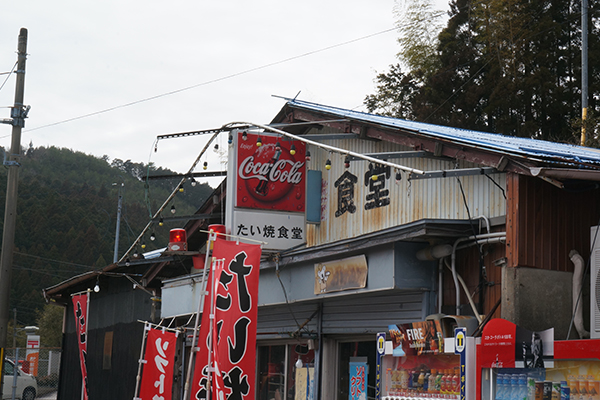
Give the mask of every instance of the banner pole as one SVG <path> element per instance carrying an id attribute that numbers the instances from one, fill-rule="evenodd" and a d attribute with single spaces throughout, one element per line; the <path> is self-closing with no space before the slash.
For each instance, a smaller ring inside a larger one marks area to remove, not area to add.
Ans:
<path id="1" fill-rule="evenodd" d="M 145 344 L 147 336 L 147 333 L 150 328 L 149 324 L 145 323 L 144 327 L 144 331 L 142 341 L 140 354 L 140 358 L 138 361 L 138 372 L 136 378 L 136 383 L 133 400 L 136 400 L 140 398 L 138 396 L 139 392 L 139 388 L 141 377 L 141 373 L 143 361 Z"/>
<path id="2" fill-rule="evenodd" d="M 86 352 L 87 350 L 87 344 L 89 344 L 89 337 L 88 333 L 89 323 L 89 315 L 90 297 L 91 289 L 87 288 L 86 311 L 85 331 L 86 339 Z M 86 386 L 86 382 L 84 377 L 82 377 L 82 400 L 87 399 L 86 393 L 88 389 Z M 86 364 L 86 374 L 87 372 L 87 362 Z"/>
<path id="3" fill-rule="evenodd" d="M 216 239 L 217 235 L 215 231 L 211 230 L 208 235 L 207 248 L 207 254 L 205 261 L 201 286 L 200 297 L 197 310 L 193 336 L 188 363 L 188 367 L 186 377 L 186 381 L 184 387 L 183 400 L 187 400 L 190 386 L 191 375 L 193 366 L 194 356 L 197 350 L 196 345 L 196 341 L 198 334 L 199 325 L 201 312 L 202 312 L 204 305 L 206 294 L 207 279 L 206 278 L 209 268 L 212 263 L 212 250 L 213 244 Z"/>

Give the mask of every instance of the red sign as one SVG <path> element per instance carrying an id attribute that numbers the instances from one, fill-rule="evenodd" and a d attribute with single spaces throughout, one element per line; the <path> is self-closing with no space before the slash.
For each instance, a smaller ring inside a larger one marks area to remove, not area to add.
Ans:
<path id="1" fill-rule="evenodd" d="M 82 293 L 72 297 L 75 318 L 76 332 L 79 348 L 79 354 L 82 377 L 83 392 L 84 400 L 88 400 L 87 369 L 86 363 L 87 355 L 87 324 L 88 302 L 89 300 L 88 293 Z"/>
<path id="2" fill-rule="evenodd" d="M 218 239 L 214 244 L 213 257 L 217 266 L 210 272 L 215 274 L 215 285 L 205 299 L 194 371 L 194 379 L 192 383 L 192 399 L 239 399 L 254 398 L 255 388 L 255 372 L 258 286 L 261 246 L 232 242 Z M 214 315 L 212 330 L 209 330 L 211 313 Z M 211 364 L 215 369 L 208 369 Z M 211 304 L 210 298 L 215 298 Z M 212 389 L 212 395 L 207 394 Z"/>
<path id="3" fill-rule="evenodd" d="M 485 326 L 482 332 L 480 359 L 482 368 L 515 368 L 515 359 L 517 327 L 514 323 L 499 318 L 490 320 Z"/>
<path id="4" fill-rule="evenodd" d="M 155 329 L 151 329 L 148 334 L 145 355 L 145 364 L 144 364 L 139 398 L 143 400 L 152 400 L 156 399 L 167 400 L 171 400 L 176 342 L 176 334 L 171 332 Z"/>
<path id="5" fill-rule="evenodd" d="M 306 146 L 304 142 L 284 140 L 280 137 L 248 134 L 245 140 L 239 132 L 237 150 L 237 182 L 236 207 L 296 212 L 305 212 L 305 185 L 306 167 L 305 156 Z M 259 137 L 262 144 L 257 146 Z"/>

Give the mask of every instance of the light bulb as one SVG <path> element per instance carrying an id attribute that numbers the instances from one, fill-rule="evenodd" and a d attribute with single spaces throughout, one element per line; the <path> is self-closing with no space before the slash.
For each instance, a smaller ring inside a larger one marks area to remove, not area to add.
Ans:
<path id="1" fill-rule="evenodd" d="M 151 241 L 154 241 L 156 238 L 155 234 L 153 233 L 155 232 L 151 233 L 150 238 Z"/>
<path id="2" fill-rule="evenodd" d="M 96 284 L 93 290 L 94 290 L 94 292 L 98 293 L 100 290 L 99 284 L 97 282 Z"/>
<path id="3" fill-rule="evenodd" d="M 294 144 L 292 144 L 290 148 L 290 153 L 291 155 L 295 155 L 296 152 L 296 148 Z"/>
<path id="4" fill-rule="evenodd" d="M 257 139 L 256 146 L 258 147 L 262 146 L 262 140 L 260 136 Z"/>
<path id="5" fill-rule="evenodd" d="M 203 169 L 206 170 L 207 169 L 208 163 L 206 160 L 203 164 Z"/>
<path id="6" fill-rule="evenodd" d="M 243 141 L 247 140 L 247 132 L 244 131 L 242 134 L 242 140 L 245 140 Z"/>
<path id="7" fill-rule="evenodd" d="M 303 364 L 302 360 L 299 358 L 296 362 L 295 364 L 296 368 L 300 369 L 301 367 L 302 369 Z"/>
<path id="8" fill-rule="evenodd" d="M 311 155 L 310 151 L 306 151 L 305 159 L 306 161 L 310 161 L 311 159 Z"/>
<path id="9" fill-rule="evenodd" d="M 332 169 L 331 168 L 331 162 L 329 159 L 326 161 L 325 168 L 328 170 Z"/>
<path id="10" fill-rule="evenodd" d="M 163 226 L 164 222 L 164 221 L 162 217 L 160 217 L 159 222 L 159 226 Z"/>
<path id="11" fill-rule="evenodd" d="M 175 214 L 176 213 L 176 209 L 174 205 L 173 204 L 170 210 L 172 214 Z"/>
<path id="12" fill-rule="evenodd" d="M 180 191 L 178 192 L 184 192 L 184 188 L 183 185 L 180 185 L 178 190 Z"/>

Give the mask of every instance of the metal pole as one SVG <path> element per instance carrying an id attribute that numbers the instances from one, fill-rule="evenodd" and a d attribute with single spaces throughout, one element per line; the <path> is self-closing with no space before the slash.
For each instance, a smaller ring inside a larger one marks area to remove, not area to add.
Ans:
<path id="1" fill-rule="evenodd" d="M 589 98 L 588 91 L 588 0 L 582 0 L 581 5 L 581 18 L 582 40 L 582 79 L 582 86 L 581 90 L 582 96 L 582 119 L 581 142 L 582 147 L 586 145 L 586 127 L 588 103 Z"/>
<path id="2" fill-rule="evenodd" d="M 18 353 L 16 346 L 16 340 L 17 330 L 16 326 L 17 322 L 17 309 L 14 307 L 13 312 L 13 341 L 14 361 L 13 375 L 12 398 L 12 400 L 15 400 L 16 396 L 17 376 Z"/>
<path id="3" fill-rule="evenodd" d="M 17 373 L 18 366 L 18 353 L 19 353 L 17 348 L 15 348 L 15 362 L 13 368 L 13 375 L 12 396 L 12 400 L 16 399 L 17 380 L 18 372 Z"/>
<path id="4" fill-rule="evenodd" d="M 25 75 L 27 40 L 27 29 L 21 28 L 18 41 L 18 49 L 17 74 L 14 105 L 11 111 L 12 123 L 12 136 L 10 153 L 6 158 L 5 165 L 8 169 L 4 225 L 2 239 L 2 247 L 0 259 L 0 348 L 4 349 L 6 345 L 9 314 L 9 303 L 14 245 L 14 238 L 16 222 L 16 213 L 19 165 L 17 161 L 21 155 L 21 132 L 28 110 L 23 104 Z M 2 393 L 2 385 L 0 379 L 0 393 Z"/>
<path id="5" fill-rule="evenodd" d="M 194 361 L 197 350 L 196 344 L 196 340 L 198 336 L 200 323 L 201 322 L 200 318 L 204 308 L 205 297 L 208 294 L 206 290 L 208 283 L 207 277 L 209 269 L 212 264 L 212 250 L 213 244 L 216 239 L 216 233 L 211 230 L 208 236 L 206 257 L 205 258 L 205 263 L 202 278 L 199 303 L 197 309 L 191 346 L 187 372 L 182 400 L 188 400 L 188 396 L 190 388 L 192 374 L 192 370 L 194 366 Z M 208 386 L 208 390 L 210 391 L 210 386 Z M 214 272 L 209 275 L 214 275 Z"/>
<path id="6" fill-rule="evenodd" d="M 118 190 L 118 207 L 117 211 L 116 232 L 114 250 L 113 263 L 117 264 L 118 258 L 119 237 L 120 235 L 120 224 L 122 208 L 122 189 L 125 183 L 121 183 Z"/>

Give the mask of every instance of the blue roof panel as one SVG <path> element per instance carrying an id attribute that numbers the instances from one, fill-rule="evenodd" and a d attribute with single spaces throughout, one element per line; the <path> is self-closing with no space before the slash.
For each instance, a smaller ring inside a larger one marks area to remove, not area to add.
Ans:
<path id="1" fill-rule="evenodd" d="M 408 130 L 435 138 L 448 140 L 454 142 L 486 149 L 539 160 L 547 162 L 558 161 L 580 165 L 580 163 L 600 164 L 600 149 L 519 137 L 449 127 L 401 119 L 328 106 L 297 100 L 289 100 L 288 104 L 293 107 L 297 107 L 330 114 L 351 119 L 358 120 L 383 126 Z"/>

